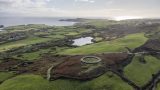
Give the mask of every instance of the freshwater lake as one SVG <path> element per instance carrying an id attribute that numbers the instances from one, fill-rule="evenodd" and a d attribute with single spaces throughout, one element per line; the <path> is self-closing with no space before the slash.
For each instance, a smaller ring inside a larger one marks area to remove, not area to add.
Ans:
<path id="1" fill-rule="evenodd" d="M 92 40 L 94 38 L 90 37 L 80 37 L 82 38 L 74 39 L 73 42 L 75 42 L 71 45 L 79 46 L 83 46 L 84 45 L 93 43 Z"/>

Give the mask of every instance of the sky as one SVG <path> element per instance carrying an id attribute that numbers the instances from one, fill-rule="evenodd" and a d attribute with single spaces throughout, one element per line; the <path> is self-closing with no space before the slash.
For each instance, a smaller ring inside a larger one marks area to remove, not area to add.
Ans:
<path id="1" fill-rule="evenodd" d="M 11 17 L 15 16 L 22 17 L 104 17 L 127 18 L 134 18 L 143 17 L 148 18 L 152 17 L 153 18 L 158 17 L 159 19 L 160 15 L 160 0 L 0 0 L 0 17 Z"/>

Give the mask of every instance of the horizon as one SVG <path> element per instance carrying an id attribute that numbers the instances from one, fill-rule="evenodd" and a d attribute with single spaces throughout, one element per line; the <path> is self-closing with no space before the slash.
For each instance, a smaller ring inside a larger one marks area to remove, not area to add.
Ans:
<path id="1" fill-rule="evenodd" d="M 35 18 L 40 19 L 48 19 L 46 18 L 55 19 L 59 19 L 57 20 L 64 19 L 75 19 L 79 18 L 86 19 L 101 19 L 112 20 L 116 21 L 127 20 L 136 20 L 140 19 L 138 20 L 143 19 L 160 19 L 160 17 L 144 17 L 146 18 L 141 17 L 129 16 L 125 16 L 111 17 L 81 17 L 71 16 L 73 17 L 65 16 L 61 17 L 63 16 L 59 17 L 60 16 L 47 17 L 42 17 L 28 16 L 14 16 L 10 17 L 6 16 L 7 17 L 3 16 L 5 17 L 0 17 L 2 19 L 8 18 L 6 19 L 12 18 L 17 19 L 15 18 L 20 19 L 28 19 L 26 18 L 32 19 L 30 18 L 37 19 Z"/>

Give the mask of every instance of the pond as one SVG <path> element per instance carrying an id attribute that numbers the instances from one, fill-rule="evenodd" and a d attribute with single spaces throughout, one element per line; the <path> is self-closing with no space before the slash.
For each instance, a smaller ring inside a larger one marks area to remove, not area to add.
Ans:
<path id="1" fill-rule="evenodd" d="M 2 29 L 4 28 L 0 28 L 0 31 L 4 31 Z"/>
<path id="2" fill-rule="evenodd" d="M 84 45 L 93 43 L 92 40 L 94 38 L 90 37 L 82 37 L 80 38 L 72 40 L 75 42 L 71 45 L 79 46 L 83 46 Z"/>

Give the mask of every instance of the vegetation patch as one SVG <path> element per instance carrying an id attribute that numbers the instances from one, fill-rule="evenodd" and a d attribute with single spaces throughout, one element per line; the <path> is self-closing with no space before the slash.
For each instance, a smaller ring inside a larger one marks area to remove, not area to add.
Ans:
<path id="1" fill-rule="evenodd" d="M 0 85 L 0 90 L 133 90 L 133 88 L 129 85 L 121 80 L 118 76 L 110 72 L 107 73 L 101 76 L 90 81 L 82 81 L 74 80 L 64 79 L 60 79 L 53 81 L 50 82 L 45 79 L 44 80 L 41 76 L 35 75 L 21 75 L 5 81 L 5 82 Z"/>
<path id="2" fill-rule="evenodd" d="M 126 51 L 125 47 L 129 47 L 129 48 L 133 49 L 143 44 L 148 40 L 146 39 L 148 38 L 144 37 L 144 33 L 136 33 L 138 34 L 133 34 L 125 36 L 125 37 L 110 41 L 105 41 L 93 44 L 80 47 L 71 49 L 68 49 L 58 53 L 61 54 L 73 54 L 71 55 L 80 54 L 92 54 L 96 53 L 111 52 L 115 52 Z"/>
<path id="3" fill-rule="evenodd" d="M 116 75 L 111 72 L 108 72 L 103 75 L 99 77 L 89 81 L 84 81 L 70 80 L 58 79 L 60 80 L 52 81 L 51 83 L 54 88 L 54 90 L 133 90 L 133 88 L 122 80 Z"/>
<path id="4" fill-rule="evenodd" d="M 31 37 L 23 40 L 20 40 L 12 42 L 11 42 L 4 44 L 0 45 L 0 52 L 9 50 L 10 49 L 22 46 L 26 46 L 27 45 L 39 43 L 44 42 L 51 40 L 51 38 L 45 38 L 35 37 Z"/>
<path id="5" fill-rule="evenodd" d="M 29 53 L 25 53 L 13 56 L 13 58 L 23 60 L 31 60 L 31 61 L 40 59 L 43 55 L 48 53 L 53 54 L 54 54 L 65 49 L 68 49 L 68 47 L 49 47 L 51 48 L 41 49 L 38 51 Z"/>
<path id="6" fill-rule="evenodd" d="M 6 81 L 5 80 L 10 78 L 10 77 L 14 76 L 14 73 L 12 72 L 0 72 L 0 82 Z"/>
<path id="7" fill-rule="evenodd" d="M 95 37 L 93 41 L 95 42 L 99 42 L 103 40 L 103 38 L 101 37 Z"/>
<path id="8" fill-rule="evenodd" d="M 157 90 L 160 90 L 160 82 L 157 87 Z"/>
<path id="9" fill-rule="evenodd" d="M 156 58 L 152 56 L 145 56 L 145 59 L 146 63 L 144 63 L 140 62 L 140 56 L 135 56 L 132 62 L 132 63 L 125 67 L 124 72 L 124 73 L 127 77 L 138 85 L 141 86 L 145 84 L 152 78 L 152 74 L 154 74 L 159 71 L 160 65 L 160 60 L 159 60 Z"/>
<path id="10" fill-rule="evenodd" d="M 5 82 L 0 85 L 0 90 L 52 90 L 50 85 L 48 81 L 44 79 L 40 76 L 36 75 L 20 75 L 5 81 Z"/>
<path id="11" fill-rule="evenodd" d="M 47 53 L 51 50 L 49 49 L 41 49 L 41 50 L 34 52 L 29 53 L 25 53 L 20 55 L 13 56 L 14 58 L 24 60 L 32 60 L 30 61 L 35 60 L 36 60 L 42 57 L 40 56 L 44 54 L 45 53 Z"/>

